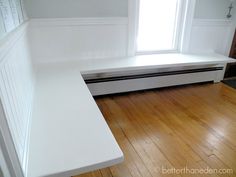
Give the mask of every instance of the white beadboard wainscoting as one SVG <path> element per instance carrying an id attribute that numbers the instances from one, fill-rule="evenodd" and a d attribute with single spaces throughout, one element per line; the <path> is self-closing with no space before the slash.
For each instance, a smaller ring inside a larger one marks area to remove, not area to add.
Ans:
<path id="1" fill-rule="evenodd" d="M 34 77 L 31 65 L 31 56 L 29 51 L 27 30 L 28 26 L 26 22 L 11 33 L 2 41 L 1 40 L 0 49 L 0 97 L 3 110 L 3 114 L 1 122 L 7 123 L 12 139 L 14 144 L 17 157 L 10 157 L 15 158 L 20 162 L 23 172 L 26 172 L 28 148 L 29 140 L 29 135 L 33 100 L 34 88 Z M 1 131 L 3 137 L 7 137 L 8 133 L 5 125 L 0 125 Z M 10 144 L 6 142 L 6 144 L 8 151 L 13 149 Z M 7 152 L 11 156 L 13 152 Z"/>
<path id="2" fill-rule="evenodd" d="M 79 18 L 45 19 L 30 19 L 30 30 L 31 46 L 34 62 L 38 63 L 43 62 L 51 62 L 75 60 L 92 59 L 117 58 L 127 56 L 128 52 L 129 35 L 128 32 L 128 18 L 124 17 L 117 17 L 111 18 L 108 17 L 104 18 Z M 191 34 L 189 38 L 189 43 L 188 48 L 184 53 L 212 53 L 214 52 L 228 56 L 232 39 L 232 20 L 216 19 L 194 19 L 191 28 Z"/>
<path id="3" fill-rule="evenodd" d="M 128 22 L 127 18 L 120 17 L 118 18 L 80 18 L 70 19 L 72 18 L 64 19 L 31 19 L 31 42 L 33 57 L 34 61 L 39 62 L 49 62 L 69 60 L 94 59 L 107 58 L 112 58 L 123 57 L 127 55 L 127 30 Z"/>
<path id="4" fill-rule="evenodd" d="M 191 33 L 190 41 L 189 50 L 192 53 L 208 53 L 215 52 L 224 55 L 228 56 L 229 51 L 231 46 L 232 38 L 231 40 L 232 34 L 231 36 L 232 21 L 230 20 L 214 19 L 194 19 L 193 22 Z"/>

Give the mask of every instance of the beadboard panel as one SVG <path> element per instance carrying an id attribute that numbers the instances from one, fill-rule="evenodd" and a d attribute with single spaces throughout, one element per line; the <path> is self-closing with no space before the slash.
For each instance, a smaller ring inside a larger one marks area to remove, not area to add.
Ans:
<path id="1" fill-rule="evenodd" d="M 58 61 L 75 60 L 90 59 L 111 58 L 122 57 L 126 56 L 127 52 L 127 18 L 79 18 L 77 19 L 35 19 L 31 20 L 31 44 L 32 48 L 33 58 L 36 63 L 41 62 L 51 62 Z"/>
<path id="2" fill-rule="evenodd" d="M 191 53 L 205 53 L 214 52 L 228 56 L 229 47 L 229 43 L 231 43 L 230 38 L 231 34 L 232 22 L 229 20 L 223 20 L 219 19 L 219 20 L 215 19 L 211 20 L 212 19 L 194 19 L 191 33 L 190 44 L 189 49 Z"/>
<path id="3" fill-rule="evenodd" d="M 25 173 L 27 162 L 28 145 L 31 117 L 32 105 L 34 85 L 34 80 L 32 68 L 30 58 L 30 54 L 28 45 L 27 32 L 27 26 L 23 25 L 17 30 L 10 34 L 6 40 L 7 41 L 1 41 L 1 47 L 0 51 L 1 55 L 0 62 L 0 96 L 4 111 L 5 115 L 15 147 L 17 154 L 23 170 Z M 8 41 L 11 40 L 11 42 Z"/>
<path id="4" fill-rule="evenodd" d="M 9 170 L 8 169 L 6 161 L 4 157 L 3 151 L 2 150 L 0 145 L 0 168 L 1 166 L 0 171 L 0 176 L 7 177 L 11 177 L 10 174 Z"/>

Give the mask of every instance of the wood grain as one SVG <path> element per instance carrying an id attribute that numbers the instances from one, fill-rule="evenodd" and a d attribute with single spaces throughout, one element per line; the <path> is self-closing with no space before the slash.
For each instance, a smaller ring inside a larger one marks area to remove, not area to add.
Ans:
<path id="1" fill-rule="evenodd" d="M 125 156 L 125 161 L 121 164 L 109 168 L 103 169 L 77 176 L 78 177 L 144 177 L 175 176 L 182 176 L 186 177 L 191 176 L 236 176 L 236 90 L 233 89 L 221 83 L 217 84 L 203 84 L 169 88 L 115 95 L 96 98 L 97 103 L 122 150 Z M 186 167 L 189 169 L 231 169 L 235 173 L 227 174 L 196 174 L 184 173 L 166 174 L 160 169 L 171 169 L 169 168 L 181 169 Z"/>

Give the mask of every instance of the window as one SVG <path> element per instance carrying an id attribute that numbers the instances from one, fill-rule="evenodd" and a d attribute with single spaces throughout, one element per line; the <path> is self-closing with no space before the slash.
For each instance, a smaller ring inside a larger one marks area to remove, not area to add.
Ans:
<path id="1" fill-rule="evenodd" d="M 177 51 L 178 47 L 179 36 L 181 23 L 181 6 L 180 4 L 181 0 L 140 0 L 139 11 L 138 35 L 137 38 L 137 53 L 155 53 L 165 51 Z"/>

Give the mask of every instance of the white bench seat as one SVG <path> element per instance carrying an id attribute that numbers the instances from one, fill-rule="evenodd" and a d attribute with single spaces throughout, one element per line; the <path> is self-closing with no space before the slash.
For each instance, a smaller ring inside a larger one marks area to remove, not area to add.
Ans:
<path id="1" fill-rule="evenodd" d="M 108 59 L 86 60 L 82 60 L 77 62 L 80 71 L 82 75 L 91 74 L 110 72 L 132 71 L 133 70 L 156 69 L 161 68 L 180 67 L 202 65 L 220 64 L 224 64 L 228 63 L 235 62 L 235 60 L 225 56 L 217 54 L 212 53 L 212 54 L 197 55 L 193 54 L 187 54 L 174 53 L 170 54 L 164 54 L 142 55 L 138 55 L 138 56 L 112 59 Z"/>
<path id="2" fill-rule="evenodd" d="M 102 115 L 88 89 L 78 69 L 71 65 L 69 66 L 57 64 L 52 65 L 48 64 L 44 66 L 40 66 L 37 77 L 32 127 L 29 150 L 28 172 L 27 177 L 44 177 L 49 176 L 62 177 L 75 175 L 116 164 L 123 161 L 123 155 Z"/>
<path id="3" fill-rule="evenodd" d="M 214 81 L 216 83 L 220 82 L 223 78 L 225 68 L 227 63 L 234 62 L 235 60 L 221 55 L 215 54 L 196 55 L 192 54 L 181 54 L 174 53 L 170 54 L 163 54 L 143 55 L 125 58 L 92 60 L 82 60 L 77 63 L 83 77 L 89 89 L 93 96 L 126 92 L 149 89 L 172 86 L 188 84 L 194 83 Z"/>
<path id="4" fill-rule="evenodd" d="M 196 55 L 170 54 L 159 55 L 140 56 L 129 58 L 107 60 L 109 59 L 93 60 L 89 60 L 73 62 L 49 63 L 38 66 L 36 89 L 33 116 L 32 129 L 30 141 L 30 145 L 28 173 L 27 177 L 62 177 L 75 175 L 113 165 L 122 162 L 124 157 L 112 134 L 87 87 L 81 75 L 111 72 L 130 71 L 160 68 L 177 67 L 208 65 L 224 65 L 229 62 L 233 62 L 235 60 L 215 54 L 202 56 Z M 100 88 L 108 88 L 106 85 Z M 128 83 L 125 84 L 129 87 Z"/>

